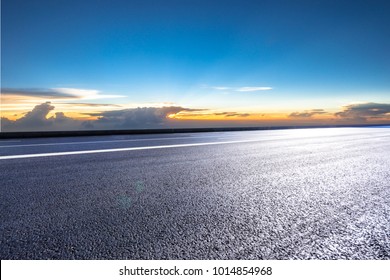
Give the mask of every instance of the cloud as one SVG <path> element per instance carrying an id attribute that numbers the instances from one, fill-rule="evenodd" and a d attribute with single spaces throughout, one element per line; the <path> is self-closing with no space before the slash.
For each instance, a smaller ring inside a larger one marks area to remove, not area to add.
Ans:
<path id="1" fill-rule="evenodd" d="M 50 102 L 46 102 L 39 105 L 37 105 L 30 111 L 26 113 L 23 117 L 13 121 L 6 118 L 2 118 L 2 131 L 36 131 L 59 130 L 70 130 L 76 128 L 81 127 L 82 122 L 65 116 L 64 113 L 60 112 L 55 113 L 55 116 L 48 118 L 48 114 L 55 108 Z"/>
<path id="2" fill-rule="evenodd" d="M 77 106 L 86 107 L 121 107 L 123 106 L 115 104 L 111 104 L 93 103 L 72 103 L 74 102 L 68 103 L 64 102 L 60 102 L 57 104 L 66 105 L 70 105 L 74 107 L 79 107 Z"/>
<path id="3" fill-rule="evenodd" d="M 232 89 L 228 87 L 224 87 L 220 86 L 222 87 L 217 86 L 216 87 L 212 87 L 212 89 L 219 90 L 229 90 Z"/>
<path id="4" fill-rule="evenodd" d="M 41 97 L 53 99 L 63 99 L 90 100 L 95 99 L 116 98 L 125 97 L 121 95 L 115 95 L 101 94 L 101 92 L 97 90 L 89 89 L 65 88 L 57 88 L 39 89 L 29 88 L 25 89 L 9 88 L 2 88 L 2 95 L 12 95 L 34 97 Z"/>
<path id="5" fill-rule="evenodd" d="M 241 92 L 246 92 L 261 91 L 272 90 L 272 87 L 242 87 L 235 90 Z"/>
<path id="6" fill-rule="evenodd" d="M 0 132 L 3 131 L 8 131 L 8 129 L 13 127 L 14 123 L 14 121 L 12 121 L 6 118 L 2 117 L 0 119 Z"/>
<path id="7" fill-rule="evenodd" d="M 215 113 L 213 114 L 217 116 L 234 117 L 247 117 L 251 115 L 247 113 L 228 112 L 221 112 L 219 113 Z"/>
<path id="8" fill-rule="evenodd" d="M 210 88 L 221 91 L 228 91 L 243 92 L 247 92 L 264 91 L 271 90 L 274 88 L 270 87 L 247 87 L 249 86 L 241 87 L 231 87 L 219 86 L 215 86 Z"/>
<path id="9" fill-rule="evenodd" d="M 169 117 L 168 119 L 167 116 L 181 112 L 198 111 L 195 109 L 184 108 L 182 107 L 171 106 L 169 107 L 163 107 L 159 108 L 151 107 L 136 108 L 103 112 L 95 114 L 91 114 L 100 117 L 95 121 L 93 121 L 93 126 L 97 128 L 108 127 L 115 129 L 143 128 L 158 128 L 165 127 L 169 121 Z"/>
<path id="10" fill-rule="evenodd" d="M 1 125 L 2 131 L 8 132 L 17 131 L 51 131 L 84 130 L 93 129 L 97 130 L 116 129 L 150 129 L 182 127 L 207 127 L 230 126 L 257 126 L 261 124 L 273 125 L 310 124 L 318 123 L 319 119 L 311 117 L 318 115 L 326 115 L 326 118 L 320 118 L 321 123 L 328 122 L 332 123 L 336 120 L 342 123 L 352 123 L 357 124 L 369 121 L 379 123 L 390 123 L 390 104 L 369 103 L 359 104 L 352 104 L 344 107 L 342 111 L 332 114 L 321 109 L 314 109 L 301 112 L 294 112 L 289 115 L 290 119 L 278 120 L 270 120 L 258 119 L 259 114 L 251 114 L 232 111 L 214 112 L 207 109 L 197 109 L 178 106 L 148 107 L 143 107 L 124 109 L 117 109 L 113 108 L 110 110 L 92 113 L 84 113 L 85 115 L 95 119 L 86 121 L 69 117 L 62 112 L 56 112 L 53 114 L 55 107 L 51 102 L 45 102 L 35 106 L 36 107 L 26 113 L 20 118 L 13 120 L 6 118 L 1 118 Z M 252 118 L 241 119 L 250 116 Z"/>
<path id="11" fill-rule="evenodd" d="M 46 118 L 50 111 L 54 109 L 54 106 L 51 105 L 51 102 L 47 102 L 42 104 L 41 104 L 34 107 L 32 111 L 28 112 L 25 116 L 20 119 L 19 122 L 21 122 L 27 125 L 35 126 L 38 125 L 38 126 L 44 124 L 47 119 Z"/>
<path id="12" fill-rule="evenodd" d="M 40 97 L 53 99 L 60 98 L 75 98 L 75 96 L 71 94 L 63 92 L 57 91 L 54 89 L 26 89 L 6 88 L 2 88 L 1 90 L 1 94 L 4 95 L 15 95 L 19 96 L 36 97 Z"/>
<path id="13" fill-rule="evenodd" d="M 126 97 L 122 95 L 109 95 L 101 94 L 100 91 L 96 90 L 87 89 L 67 88 L 55 88 L 52 90 L 54 90 L 61 93 L 71 95 L 77 97 L 78 99 L 89 100 L 96 99 L 115 98 Z"/>
<path id="14" fill-rule="evenodd" d="M 390 104 L 372 103 L 362 103 L 360 104 L 354 104 L 348 105 L 343 107 L 343 111 L 335 113 L 335 116 L 342 119 L 353 121 L 360 121 L 362 122 L 379 120 L 390 121 Z"/>
<path id="15" fill-rule="evenodd" d="M 26 113 L 23 117 L 13 121 L 6 118 L 2 118 L 2 131 L 50 131 L 73 130 L 96 129 L 141 129 L 164 128 L 169 127 L 170 120 L 167 116 L 181 112 L 189 112 L 205 110 L 206 109 L 193 109 L 176 106 L 164 107 L 159 108 L 153 107 L 136 108 L 119 110 L 106 111 L 98 113 L 91 113 L 87 115 L 98 117 L 96 120 L 84 121 L 68 117 L 62 112 L 56 112 L 54 116 L 48 117 L 49 113 L 56 108 L 50 102 L 46 102 L 36 106 L 30 111 Z"/>
<path id="16" fill-rule="evenodd" d="M 232 116 L 247 117 L 251 115 L 248 113 L 244 113 L 242 114 L 238 113 L 235 113 L 231 114 L 227 114 L 226 117 L 234 117 Z"/>
<path id="17" fill-rule="evenodd" d="M 327 114 L 327 112 L 322 109 L 313 109 L 311 110 L 306 110 L 302 112 L 294 112 L 289 115 L 290 118 L 310 118 L 315 115 Z"/>

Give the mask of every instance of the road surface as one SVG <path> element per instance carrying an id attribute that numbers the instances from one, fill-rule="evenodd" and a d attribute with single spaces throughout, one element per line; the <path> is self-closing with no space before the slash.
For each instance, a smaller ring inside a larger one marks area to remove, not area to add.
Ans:
<path id="1" fill-rule="evenodd" d="M 390 128 L 372 128 L 335 128 L 262 131 L 83 137 L 0 140 L 0 259 L 390 259 Z"/>

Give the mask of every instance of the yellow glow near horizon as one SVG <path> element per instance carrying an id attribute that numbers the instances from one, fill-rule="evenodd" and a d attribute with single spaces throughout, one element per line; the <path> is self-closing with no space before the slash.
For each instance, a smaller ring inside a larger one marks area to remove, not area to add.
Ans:
<path id="1" fill-rule="evenodd" d="M 320 105 L 321 109 L 290 110 L 284 107 L 273 108 L 262 105 L 262 107 L 251 106 L 245 107 L 241 106 L 217 107 L 197 106 L 189 104 L 180 104 L 169 102 L 108 104 L 100 103 L 84 103 L 78 100 L 69 100 L 61 98 L 57 98 L 50 103 L 55 108 L 47 113 L 46 118 L 50 118 L 55 117 L 56 113 L 62 112 L 66 117 L 81 121 L 96 120 L 106 112 L 121 110 L 129 110 L 137 108 L 155 108 L 172 107 L 176 113 L 170 113 L 165 116 L 171 124 L 176 123 L 181 121 L 190 123 L 199 122 L 229 125 L 229 122 L 244 125 L 248 124 L 253 125 L 259 124 L 270 125 L 303 125 L 329 124 L 342 123 L 358 123 L 362 120 L 356 120 L 350 116 L 335 115 L 336 112 L 348 112 L 349 107 L 354 105 L 345 105 L 338 108 L 327 108 Z M 1 117 L 14 121 L 18 120 L 33 110 L 35 106 L 48 102 L 47 98 L 34 96 L 25 96 L 14 94 L 1 94 L 0 113 Z M 363 121 L 368 123 L 373 122 L 388 122 L 390 113 L 381 116 L 369 117 Z M 379 108 L 371 108 L 371 112 L 379 112 Z M 191 108 L 201 108 L 199 110 Z"/>
<path id="2" fill-rule="evenodd" d="M 169 118 L 171 119 L 176 118 L 176 114 L 172 113 L 174 114 L 169 114 L 168 113 L 167 118 Z"/>

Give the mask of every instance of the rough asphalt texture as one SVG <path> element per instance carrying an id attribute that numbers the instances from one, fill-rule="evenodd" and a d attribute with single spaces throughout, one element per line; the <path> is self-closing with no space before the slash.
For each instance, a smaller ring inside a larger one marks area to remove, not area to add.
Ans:
<path id="1" fill-rule="evenodd" d="M 343 128 L 339 129 L 323 129 L 222 133 L 228 139 L 265 139 L 258 142 L 150 150 L 21 159 L 0 160 L 0 259 L 390 259 L 390 128 Z M 195 142 L 192 136 L 216 134 L 205 133 L 189 135 L 188 140 L 142 141 L 131 144 L 140 146 Z M 98 144 L 68 145 L 70 150 L 113 148 L 111 143 Z M 48 146 L 43 148 L 25 147 L 22 151 L 41 149 L 46 152 L 65 148 Z M 3 154 L 20 154 L 20 148 L 0 148 Z M 61 141 L 57 139 L 37 139 L 34 143 Z M 222 140 L 197 138 L 198 142 L 209 142 Z M 93 140 L 108 140 L 119 138 L 104 136 Z M 85 138 L 73 138 L 66 141 L 86 141 Z M 120 147 L 131 145 L 125 142 Z M 275 136 L 279 139 L 266 140 Z"/>

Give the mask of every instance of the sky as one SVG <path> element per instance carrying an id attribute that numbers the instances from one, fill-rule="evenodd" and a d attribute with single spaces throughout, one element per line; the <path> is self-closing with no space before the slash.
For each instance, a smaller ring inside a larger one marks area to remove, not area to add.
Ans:
<path id="1" fill-rule="evenodd" d="M 1 131 L 158 128 L 187 127 L 369 124 L 390 124 L 390 1 L 319 1 L 185 0 L 33 0 L 1 0 Z"/>

